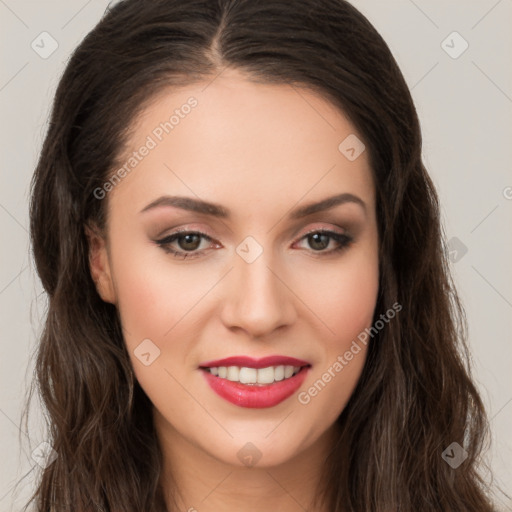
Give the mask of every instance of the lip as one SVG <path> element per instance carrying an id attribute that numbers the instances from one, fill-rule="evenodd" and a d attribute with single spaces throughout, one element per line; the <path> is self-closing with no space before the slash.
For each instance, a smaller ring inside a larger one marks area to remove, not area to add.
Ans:
<path id="1" fill-rule="evenodd" d="M 310 369 L 310 365 L 302 368 L 297 374 L 287 379 L 264 385 L 244 384 L 215 376 L 205 369 L 201 369 L 201 372 L 204 376 L 210 388 L 222 398 L 231 403 L 240 407 L 251 408 L 267 408 L 275 406 L 287 399 L 297 391 L 304 381 Z M 260 367 L 270 366 L 267 361 L 271 358 L 267 358 L 257 361 L 259 365 L 263 360 L 264 364 Z M 230 361 L 231 358 L 222 360 L 224 366 L 224 361 Z M 248 358 L 244 358 L 244 365 Z"/>
<path id="2" fill-rule="evenodd" d="M 291 357 L 279 355 L 273 355 L 258 359 L 256 359 L 246 356 L 234 356 L 222 359 L 205 362 L 199 365 L 200 368 L 206 368 L 227 366 L 233 366 L 246 367 L 258 369 L 273 366 L 287 365 L 292 366 L 311 366 L 310 362 Z"/>

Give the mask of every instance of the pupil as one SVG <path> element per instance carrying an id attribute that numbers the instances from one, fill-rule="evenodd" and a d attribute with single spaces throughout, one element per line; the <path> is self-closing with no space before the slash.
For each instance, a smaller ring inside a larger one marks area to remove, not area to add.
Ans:
<path id="1" fill-rule="evenodd" d="M 319 249 L 325 249 L 328 245 L 329 240 L 329 236 L 325 234 L 317 233 L 309 236 L 310 240 L 314 240 L 312 244 L 310 244 L 312 248 Z M 319 242 L 319 241 L 322 237 L 325 243 Z"/>
<path id="2" fill-rule="evenodd" d="M 185 243 L 180 243 L 180 244 L 184 250 L 185 249 L 192 250 L 197 248 L 198 244 L 199 236 L 196 234 L 188 234 L 181 237 L 181 240 L 185 240 Z"/>

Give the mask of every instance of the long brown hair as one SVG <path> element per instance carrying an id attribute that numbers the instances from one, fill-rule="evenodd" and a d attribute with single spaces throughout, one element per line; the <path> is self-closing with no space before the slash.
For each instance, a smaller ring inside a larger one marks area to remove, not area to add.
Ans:
<path id="1" fill-rule="evenodd" d="M 103 185 L 119 164 L 133 120 L 159 91 L 213 78 L 228 67 L 245 72 L 250 80 L 310 88 L 342 110 L 365 140 L 376 184 L 379 239 L 380 285 L 375 320 L 395 303 L 402 305 L 401 313 L 371 340 L 366 364 L 353 396 L 339 418 L 340 436 L 326 462 L 321 494 L 331 511 L 491 511 L 489 492 L 480 473 L 482 452 L 488 429 L 482 402 L 470 376 L 464 313 L 450 276 L 436 192 L 421 160 L 421 134 L 417 114 L 406 83 L 386 43 L 362 14 L 344 0 L 123 0 L 112 6 L 74 52 L 57 87 L 49 126 L 33 179 L 30 212 L 31 241 L 38 273 L 50 300 L 37 354 L 37 386 L 48 417 L 49 440 L 59 457 L 43 471 L 34 496 L 39 512 L 89 511 L 162 512 L 166 510 L 159 482 L 162 458 L 152 422 L 151 403 L 134 378 L 115 306 L 101 301 L 90 275 L 85 224 L 93 223 L 104 229 L 107 200 L 98 200 L 93 191 Z M 443 451 L 454 441 L 467 452 L 467 458 L 456 470 L 442 458 Z"/>

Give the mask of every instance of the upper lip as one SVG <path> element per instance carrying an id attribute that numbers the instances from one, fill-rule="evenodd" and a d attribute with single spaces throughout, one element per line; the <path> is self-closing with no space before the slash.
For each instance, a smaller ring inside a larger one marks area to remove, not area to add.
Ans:
<path id="1" fill-rule="evenodd" d="M 273 366 L 287 365 L 300 367 L 305 366 L 310 366 L 310 364 L 306 361 L 291 357 L 279 355 L 273 355 L 258 359 L 256 359 L 246 356 L 233 356 L 222 359 L 208 361 L 200 364 L 199 367 L 205 368 L 210 367 L 226 367 L 231 366 L 246 367 L 258 369 Z"/>

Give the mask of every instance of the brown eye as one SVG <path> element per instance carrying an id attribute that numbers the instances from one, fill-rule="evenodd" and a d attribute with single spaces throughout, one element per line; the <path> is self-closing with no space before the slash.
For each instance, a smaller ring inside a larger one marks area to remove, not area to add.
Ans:
<path id="1" fill-rule="evenodd" d="M 315 233 L 307 237 L 309 243 L 312 248 L 316 250 L 323 250 L 327 248 L 329 244 L 330 238 L 329 236 L 323 233 Z"/>
<path id="2" fill-rule="evenodd" d="M 201 239 L 200 235 L 194 233 L 182 235 L 176 238 L 181 249 L 188 251 L 192 251 L 197 249 L 200 244 Z"/>
<path id="3" fill-rule="evenodd" d="M 202 232 L 189 232 L 183 231 L 181 232 L 174 233 L 162 239 L 155 241 L 162 249 L 168 253 L 174 254 L 175 257 L 188 258 L 202 255 L 206 249 L 198 250 L 201 244 L 202 239 L 212 242 L 212 238 Z M 172 244 L 175 244 L 173 248 Z"/>
<path id="4" fill-rule="evenodd" d="M 301 240 L 307 240 L 309 246 L 313 251 L 313 252 L 329 254 L 339 251 L 348 247 L 354 239 L 348 235 L 332 231 L 324 230 L 316 230 L 303 236 Z M 338 246 L 330 250 L 325 251 L 333 239 L 338 245 Z"/>

